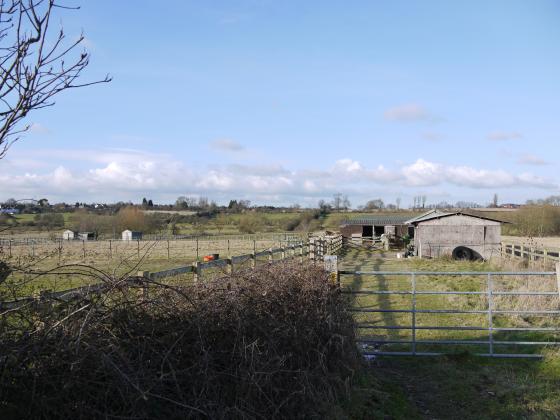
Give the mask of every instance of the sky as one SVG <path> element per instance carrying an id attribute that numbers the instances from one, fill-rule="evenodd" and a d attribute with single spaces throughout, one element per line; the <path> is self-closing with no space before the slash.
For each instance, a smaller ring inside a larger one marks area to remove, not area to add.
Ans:
<path id="1" fill-rule="evenodd" d="M 102 79 L 109 72 L 113 82 L 61 93 L 55 106 L 28 115 L 31 128 L 0 162 L 0 200 L 47 197 L 50 202 L 140 202 L 144 196 L 158 203 L 173 203 L 178 196 L 204 196 L 223 204 L 234 199 L 248 199 L 257 204 L 310 206 L 339 192 L 348 195 L 354 207 L 379 197 L 389 204 L 400 197 L 403 207 L 412 204 L 414 196 L 425 195 L 428 203 L 467 201 L 489 203 L 496 192 L 500 202 L 517 202 L 560 194 L 560 78 L 560 3 L 556 0 L 472 0 L 461 2 L 427 0 L 359 1 L 305 1 L 241 0 L 217 1 L 72 0 L 66 3 L 82 6 L 78 11 L 60 10 L 57 19 L 71 41 L 84 31 L 86 48 L 91 54 L 91 63 L 83 75 L 83 81 Z"/>

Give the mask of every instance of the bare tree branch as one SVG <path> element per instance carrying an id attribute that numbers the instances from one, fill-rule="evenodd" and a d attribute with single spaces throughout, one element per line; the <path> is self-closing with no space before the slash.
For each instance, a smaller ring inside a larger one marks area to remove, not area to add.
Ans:
<path id="1" fill-rule="evenodd" d="M 0 0 L 0 159 L 5 156 L 9 148 L 31 125 L 23 123 L 29 112 L 54 105 L 54 97 L 64 90 L 108 82 L 112 79 L 107 75 L 101 80 L 83 83 L 78 81 L 82 72 L 89 64 L 90 55 L 86 50 L 78 51 L 84 40 L 83 34 L 75 41 L 67 43 L 65 34 L 62 28 L 55 34 L 51 35 L 50 25 L 55 9 L 75 10 L 79 8 L 58 4 L 55 0 Z"/>

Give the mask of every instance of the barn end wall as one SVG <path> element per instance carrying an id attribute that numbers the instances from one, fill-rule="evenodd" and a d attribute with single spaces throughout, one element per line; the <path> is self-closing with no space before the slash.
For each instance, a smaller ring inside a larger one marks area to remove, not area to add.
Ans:
<path id="1" fill-rule="evenodd" d="M 424 257 L 432 257 L 451 256 L 454 250 L 459 246 L 463 246 L 471 249 L 480 255 L 483 259 L 489 259 L 493 256 L 499 255 L 500 251 L 501 233 L 501 223 L 462 215 L 457 215 L 443 218 L 425 221 L 418 224 L 416 228 L 414 242 L 417 255 Z"/>

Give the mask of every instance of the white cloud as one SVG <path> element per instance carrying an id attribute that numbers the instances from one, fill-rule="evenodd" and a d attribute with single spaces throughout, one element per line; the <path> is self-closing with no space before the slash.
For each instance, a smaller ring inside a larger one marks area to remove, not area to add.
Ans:
<path id="1" fill-rule="evenodd" d="M 524 136 L 520 133 L 515 131 L 494 131 L 490 133 L 489 133 L 487 137 L 489 140 L 498 141 L 516 140 L 524 138 L 522 137 Z"/>
<path id="2" fill-rule="evenodd" d="M 218 139 L 210 142 L 210 146 L 213 150 L 231 152 L 239 152 L 245 150 L 245 147 L 239 143 L 233 140 L 225 138 L 227 139 Z"/>
<path id="3" fill-rule="evenodd" d="M 427 121 L 432 121 L 436 120 L 435 116 L 433 115 L 420 105 L 416 104 L 406 104 L 394 107 L 393 107 L 386 110 L 384 114 L 384 118 L 389 121 L 404 122 Z"/>
<path id="4" fill-rule="evenodd" d="M 188 194 L 208 196 L 214 198 L 248 197 L 254 202 L 263 201 L 265 197 L 279 197 L 289 203 L 299 200 L 306 202 L 318 197 L 328 197 L 337 192 L 370 197 L 402 191 L 417 192 L 419 188 L 436 192 L 455 187 L 470 189 L 536 188 L 543 189 L 558 189 L 558 182 L 531 173 L 515 174 L 500 170 L 491 170 L 462 165 L 451 165 L 419 159 L 414 162 L 390 168 L 380 165 L 376 167 L 367 167 L 359 161 L 347 158 L 337 160 L 331 167 L 324 170 L 289 170 L 279 165 L 224 165 L 209 167 L 192 167 L 170 156 L 129 150 L 112 150 L 98 151 L 96 156 L 84 156 L 84 151 L 69 151 L 65 153 L 69 163 L 49 168 L 27 168 L 10 164 L 11 171 L 0 167 L 0 200 L 12 197 L 23 198 L 46 196 L 52 200 L 81 201 L 113 201 L 134 199 L 148 195 L 155 199 Z M 71 166 L 76 156 L 80 156 L 84 159 L 79 166 Z"/>
<path id="5" fill-rule="evenodd" d="M 524 154 L 519 157 L 518 162 L 520 164 L 529 165 L 533 165 L 540 166 L 547 165 L 550 163 L 535 155 L 531 154 Z"/>
<path id="6" fill-rule="evenodd" d="M 45 126 L 39 123 L 32 123 L 29 127 L 29 132 L 30 132 L 34 134 L 50 134 L 50 130 Z"/>
<path id="7" fill-rule="evenodd" d="M 346 159 L 341 159 L 335 162 L 335 164 L 333 170 L 336 172 L 356 173 L 362 171 L 363 168 L 359 162 L 350 159 L 344 158 Z"/>

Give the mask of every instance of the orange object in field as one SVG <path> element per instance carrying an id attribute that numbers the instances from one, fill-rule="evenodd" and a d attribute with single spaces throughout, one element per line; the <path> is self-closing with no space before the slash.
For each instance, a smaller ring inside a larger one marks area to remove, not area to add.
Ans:
<path id="1" fill-rule="evenodd" d="M 203 262 L 207 262 L 212 261 L 214 260 L 214 256 L 211 255 L 207 255 L 203 257 Z"/>

